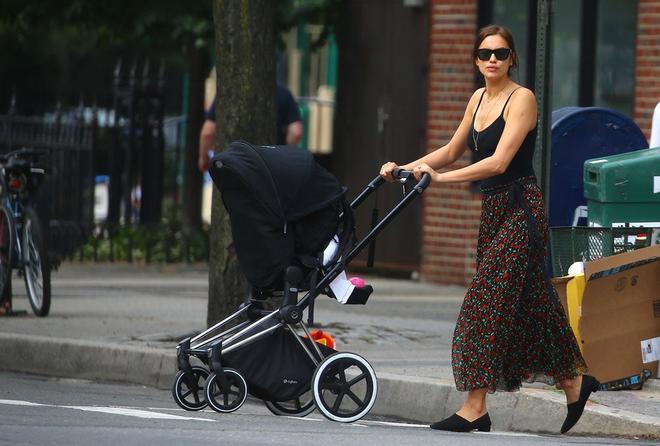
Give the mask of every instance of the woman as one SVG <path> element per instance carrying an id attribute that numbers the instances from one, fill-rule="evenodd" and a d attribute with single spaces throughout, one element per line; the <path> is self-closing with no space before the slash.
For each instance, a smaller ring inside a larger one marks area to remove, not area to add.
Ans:
<path id="1" fill-rule="evenodd" d="M 486 406 L 486 394 L 497 390 L 512 391 L 520 389 L 522 381 L 543 381 L 556 384 L 565 391 L 569 411 L 560 432 L 567 432 L 579 419 L 590 393 L 596 391 L 599 384 L 594 378 L 585 374 L 587 369 L 562 307 L 545 269 L 545 254 L 547 242 L 547 225 L 541 192 L 536 183 L 532 164 L 537 122 L 535 94 L 510 79 L 510 71 L 518 65 L 512 34 L 504 26 L 490 25 L 480 30 L 474 46 L 474 64 L 485 80 L 485 87 L 475 91 L 468 103 L 461 123 L 448 144 L 400 168 L 413 171 L 416 178 L 427 172 L 436 184 L 482 180 L 483 203 L 477 251 L 477 271 L 469 287 L 457 321 L 452 347 L 452 364 L 457 390 L 469 392 L 462 408 L 449 418 L 432 424 L 433 429 L 453 431 L 490 430 L 491 423 Z M 470 147 L 478 160 L 469 166 L 441 173 L 435 170 L 452 164 Z M 397 164 L 389 162 L 382 166 L 380 174 L 390 182 Z"/>

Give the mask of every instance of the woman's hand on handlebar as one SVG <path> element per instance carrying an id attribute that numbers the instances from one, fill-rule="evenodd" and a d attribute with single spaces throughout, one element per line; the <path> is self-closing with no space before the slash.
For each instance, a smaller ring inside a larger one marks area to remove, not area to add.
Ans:
<path id="1" fill-rule="evenodd" d="M 431 181 L 436 181 L 437 179 L 438 172 L 432 169 L 429 165 L 425 163 L 421 163 L 412 169 L 413 174 L 416 180 L 419 181 L 424 173 L 428 173 L 431 177 Z"/>
<path id="2" fill-rule="evenodd" d="M 396 163 L 392 162 L 387 162 L 381 166 L 380 172 L 380 176 L 384 178 L 386 181 L 391 182 L 395 181 L 395 179 L 392 174 L 395 169 L 399 167 Z"/>

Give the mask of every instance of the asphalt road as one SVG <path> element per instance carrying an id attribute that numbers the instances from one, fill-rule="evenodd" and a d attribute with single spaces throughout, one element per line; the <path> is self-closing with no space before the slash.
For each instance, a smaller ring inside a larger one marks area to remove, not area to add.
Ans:
<path id="1" fill-rule="evenodd" d="M 141 386 L 92 382 L 83 380 L 57 379 L 0 372 L 0 445 L 20 446 L 25 445 L 141 445 L 156 444 L 166 446 L 188 444 L 257 445 L 291 444 L 300 445 L 359 445 L 370 446 L 397 445 L 542 445 L 578 444 L 620 445 L 650 445 L 655 443 L 639 441 L 582 437 L 543 436 L 500 432 L 459 434 L 431 431 L 427 426 L 375 419 L 364 419 L 352 424 L 341 424 L 326 420 L 316 412 L 303 419 L 274 416 L 257 400 L 249 401 L 238 411 L 232 414 L 219 414 L 209 410 L 186 412 L 176 407 L 169 392 Z"/>

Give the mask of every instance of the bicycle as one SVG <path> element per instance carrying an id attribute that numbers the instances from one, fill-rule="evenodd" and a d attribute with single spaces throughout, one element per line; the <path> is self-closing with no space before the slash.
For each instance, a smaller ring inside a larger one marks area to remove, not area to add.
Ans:
<path id="1" fill-rule="evenodd" d="M 45 169 L 37 164 L 39 157 L 44 153 L 27 147 L 0 156 L 0 296 L 11 303 L 12 287 L 11 281 L 13 269 L 17 269 L 20 276 L 24 277 L 28 298 L 33 311 L 38 316 L 45 316 L 49 313 L 51 301 L 50 266 L 42 227 L 37 213 L 32 205 L 32 199 L 45 174 Z"/>

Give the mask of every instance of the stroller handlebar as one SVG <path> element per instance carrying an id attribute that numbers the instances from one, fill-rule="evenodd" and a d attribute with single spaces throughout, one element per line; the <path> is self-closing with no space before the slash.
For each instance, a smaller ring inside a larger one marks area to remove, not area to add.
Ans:
<path id="1" fill-rule="evenodd" d="M 412 173 L 411 171 L 405 170 L 399 167 L 398 167 L 393 170 L 392 175 L 395 179 L 399 180 L 406 179 L 410 177 Z"/>
<path id="2" fill-rule="evenodd" d="M 387 181 L 382 176 L 378 175 L 368 184 L 367 188 L 362 191 L 351 203 L 351 208 L 356 209 L 369 195 Z M 391 173 L 397 181 L 405 184 L 409 181 L 416 181 L 411 171 L 398 168 Z M 431 182 L 430 174 L 424 173 L 418 182 L 414 186 L 412 191 L 419 195 L 428 187 Z"/>
<path id="3" fill-rule="evenodd" d="M 410 180 L 411 181 L 415 181 L 414 175 L 412 171 L 396 167 L 392 172 L 392 177 L 398 182 L 402 183 L 406 183 Z M 428 187 L 431 181 L 430 174 L 424 173 L 419 181 L 418 180 L 415 188 L 419 188 L 418 191 L 421 192 Z M 374 189 L 385 183 L 386 181 L 382 176 L 378 175 L 369 185 L 369 188 Z"/>

